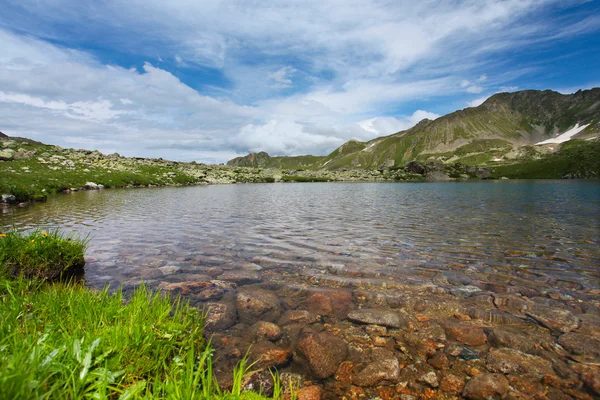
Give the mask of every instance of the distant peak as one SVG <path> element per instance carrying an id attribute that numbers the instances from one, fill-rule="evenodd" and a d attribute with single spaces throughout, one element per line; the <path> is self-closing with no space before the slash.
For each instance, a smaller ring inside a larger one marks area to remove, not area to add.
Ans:
<path id="1" fill-rule="evenodd" d="M 0 136 L 1 138 L 5 138 L 9 136 L 0 131 Z"/>

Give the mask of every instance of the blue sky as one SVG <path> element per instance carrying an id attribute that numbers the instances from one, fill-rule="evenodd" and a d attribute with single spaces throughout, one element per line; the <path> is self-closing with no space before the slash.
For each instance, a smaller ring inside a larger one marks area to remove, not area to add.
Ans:
<path id="1" fill-rule="evenodd" d="M 350 139 L 367 140 L 408 128 L 424 117 L 431 118 L 480 103 L 496 92 L 529 89 L 552 89 L 565 93 L 600 86 L 600 1 L 558 0 L 449 0 L 445 1 L 323 0 L 288 1 L 196 0 L 103 0 L 0 0 L 0 130 L 10 135 L 27 137 L 67 147 L 90 148 L 130 155 L 217 163 L 251 151 L 266 151 L 274 155 L 326 154 Z"/>

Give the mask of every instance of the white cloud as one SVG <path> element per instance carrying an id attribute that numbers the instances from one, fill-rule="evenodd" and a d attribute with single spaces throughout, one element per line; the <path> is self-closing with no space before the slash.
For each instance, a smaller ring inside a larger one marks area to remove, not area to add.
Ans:
<path id="1" fill-rule="evenodd" d="M 281 154 L 324 153 L 350 138 L 364 140 L 410 127 L 424 117 L 434 118 L 438 115 L 415 109 L 439 96 L 464 96 L 511 84 L 510 69 L 502 79 L 489 57 L 500 50 L 521 47 L 558 35 L 562 38 L 597 29 L 599 18 L 589 18 L 572 26 L 555 26 L 537 21 L 536 12 L 559 0 L 524 1 L 520 0 L 411 1 L 345 0 L 290 2 L 281 0 L 245 1 L 133 0 L 126 2 L 107 0 L 91 8 L 87 1 L 57 0 L 19 0 L 20 14 L 0 16 L 0 102 L 0 118 L 4 131 L 54 143 L 76 145 L 131 154 L 179 159 L 202 158 L 222 161 L 237 152 L 265 150 Z M 103 48 L 137 56 L 135 66 L 146 62 L 140 70 L 105 65 L 89 53 L 55 45 L 43 39 L 52 39 L 52 43 L 93 43 Z M 170 66 L 213 70 L 228 83 L 206 92 L 186 85 L 166 69 Z M 400 110 L 395 117 L 389 116 L 391 110 Z M 469 103 L 473 105 L 486 99 L 482 97 Z"/>
<path id="2" fill-rule="evenodd" d="M 513 92 L 517 90 L 518 90 L 519 87 L 517 86 L 501 86 L 500 88 L 500 92 Z"/>
<path id="3" fill-rule="evenodd" d="M 466 103 L 467 107 L 476 107 L 484 103 L 490 96 L 482 96 Z"/>
<path id="4" fill-rule="evenodd" d="M 292 86 L 292 81 L 290 78 L 297 70 L 290 66 L 285 66 L 274 72 L 269 74 L 268 77 L 272 82 L 270 87 L 279 88 L 288 88 Z"/>

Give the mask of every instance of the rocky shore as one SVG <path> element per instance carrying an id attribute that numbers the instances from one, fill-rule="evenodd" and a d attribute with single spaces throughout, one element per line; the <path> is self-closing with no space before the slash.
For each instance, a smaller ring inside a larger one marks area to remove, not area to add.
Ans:
<path id="1" fill-rule="evenodd" d="M 450 266 L 443 274 L 424 267 L 418 276 L 375 278 L 379 274 L 365 266 L 357 269 L 319 272 L 302 267 L 283 273 L 274 265 L 248 264 L 198 267 L 190 274 L 176 267 L 168 271 L 150 270 L 160 290 L 181 294 L 207 313 L 206 333 L 215 348 L 215 372 L 227 388 L 227 375 L 249 348 L 250 361 L 256 362 L 257 370 L 245 383 L 268 394 L 273 388 L 268 369 L 278 369 L 284 383 L 291 382 L 310 391 L 303 399 L 529 399 L 591 399 L 600 397 L 600 304 L 598 291 L 577 287 L 551 289 L 543 286 L 544 279 L 523 273 L 502 281 L 492 280 L 490 268 L 459 265 Z"/>
<path id="2" fill-rule="evenodd" d="M 51 193 L 119 187 L 139 187 L 246 183 L 299 182 L 358 182 L 432 181 L 486 179 L 491 177 L 489 169 L 470 166 L 412 162 L 403 168 L 382 167 L 377 170 L 343 169 L 335 171 L 317 170 L 235 167 L 223 165 L 209 165 L 193 162 L 176 162 L 160 159 L 126 157 L 116 154 L 105 155 L 97 151 L 68 149 L 43 144 L 26 139 L 5 137 L 0 139 L 0 191 L 2 203 L 20 203 L 32 200 L 42 200 Z"/>

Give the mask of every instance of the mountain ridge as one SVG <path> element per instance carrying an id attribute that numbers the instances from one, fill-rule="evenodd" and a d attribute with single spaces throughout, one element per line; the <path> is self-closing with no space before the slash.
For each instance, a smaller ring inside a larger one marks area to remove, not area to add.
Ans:
<path id="1" fill-rule="evenodd" d="M 424 161 L 463 162 L 467 164 L 483 164 L 498 160 L 508 160 L 516 158 L 527 147 L 561 134 L 577 124 L 588 126 L 575 137 L 585 137 L 600 133 L 600 87 L 565 95 L 551 90 L 531 90 L 497 93 L 478 106 L 458 110 L 433 120 L 424 119 L 411 128 L 364 142 L 350 140 L 326 156 L 270 156 L 264 152 L 235 158 L 226 163 L 231 166 L 266 167 L 275 167 L 325 169 L 333 170 L 342 168 L 361 169 L 372 169 L 398 167 L 414 160 Z M 249 160 L 257 158 L 256 154 L 260 154 L 260 166 Z"/>

